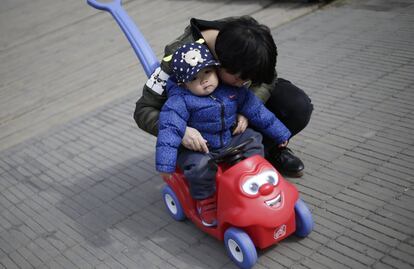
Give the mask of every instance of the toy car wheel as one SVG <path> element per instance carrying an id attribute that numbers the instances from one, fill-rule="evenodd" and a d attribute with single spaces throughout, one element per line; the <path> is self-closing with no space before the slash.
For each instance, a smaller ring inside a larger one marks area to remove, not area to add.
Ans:
<path id="1" fill-rule="evenodd" d="M 173 218 L 178 221 L 183 221 L 186 217 L 184 213 L 183 209 L 174 191 L 167 184 L 163 189 L 162 193 L 164 202 L 168 211 L 172 217 Z"/>
<path id="2" fill-rule="evenodd" d="M 255 247 L 253 243 L 248 234 L 240 229 L 234 227 L 227 229 L 224 235 L 224 241 L 225 247 L 229 256 L 239 267 L 243 269 L 247 269 L 253 267 L 257 260 L 257 252 Z"/>
<path id="3" fill-rule="evenodd" d="M 313 221 L 311 213 L 306 204 L 306 203 L 302 201 L 304 200 L 298 199 L 295 204 L 295 209 L 296 229 L 295 234 L 300 237 L 305 237 L 312 231 L 313 227 Z"/>

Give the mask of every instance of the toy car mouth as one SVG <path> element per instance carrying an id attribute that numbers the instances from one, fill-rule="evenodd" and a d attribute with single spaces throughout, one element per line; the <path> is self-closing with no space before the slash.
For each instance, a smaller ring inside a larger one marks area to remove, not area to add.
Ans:
<path id="1" fill-rule="evenodd" d="M 270 200 L 266 201 L 265 200 L 266 205 L 270 206 L 271 207 L 279 207 L 281 203 L 282 197 L 281 199 L 281 194 L 278 195 L 274 198 Z"/>

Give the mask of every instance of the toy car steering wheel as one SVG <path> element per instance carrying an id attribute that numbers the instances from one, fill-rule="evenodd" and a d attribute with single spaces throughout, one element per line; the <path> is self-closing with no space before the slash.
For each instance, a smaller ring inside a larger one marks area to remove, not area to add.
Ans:
<path id="1" fill-rule="evenodd" d="M 243 153 L 245 152 L 245 146 L 252 142 L 254 140 L 253 138 L 249 138 L 244 142 L 236 146 L 230 147 L 228 148 L 223 152 L 217 156 L 213 157 L 211 160 L 218 164 L 218 163 L 222 163 L 224 162 L 230 164 L 228 165 L 232 165 L 245 159 L 245 157 Z"/>

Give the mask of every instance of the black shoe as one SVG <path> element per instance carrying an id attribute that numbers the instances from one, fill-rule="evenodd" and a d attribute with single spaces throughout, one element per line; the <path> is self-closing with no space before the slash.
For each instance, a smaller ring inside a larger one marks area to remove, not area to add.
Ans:
<path id="1" fill-rule="evenodd" d="M 266 158 L 281 174 L 292 177 L 300 177 L 303 175 L 304 165 L 302 161 L 297 157 L 293 153 L 288 147 L 280 148 L 275 147 L 268 152 Z"/>

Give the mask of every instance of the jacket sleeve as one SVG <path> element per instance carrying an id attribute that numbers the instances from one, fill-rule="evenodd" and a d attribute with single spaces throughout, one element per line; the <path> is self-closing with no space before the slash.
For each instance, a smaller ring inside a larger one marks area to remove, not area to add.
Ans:
<path id="1" fill-rule="evenodd" d="M 139 128 L 155 136 L 159 135 L 158 134 L 158 122 L 159 118 L 160 110 L 166 99 L 166 94 L 160 95 L 151 91 L 148 87 L 144 86 L 142 93 L 142 95 L 136 103 L 136 107 L 134 113 L 134 119 L 137 124 Z"/>
<path id="2" fill-rule="evenodd" d="M 269 111 L 259 99 L 249 90 L 242 88 L 239 92 L 240 94 L 239 99 L 239 112 L 248 118 L 250 124 L 257 129 L 262 133 L 267 136 L 275 140 L 279 144 L 290 139 L 291 133 L 288 129 L 273 113 Z"/>
<path id="3" fill-rule="evenodd" d="M 178 150 L 185 132 L 185 130 L 189 116 L 184 99 L 180 96 L 174 95 L 169 98 L 162 108 L 159 119 L 159 128 L 156 146 L 156 170 L 160 172 L 171 173 L 175 171 Z"/>
<path id="4" fill-rule="evenodd" d="M 139 128 L 155 136 L 159 135 L 158 134 L 158 122 L 161 109 L 167 98 L 166 89 L 167 81 L 170 75 L 170 70 L 169 63 L 163 60 L 159 68 L 158 67 L 147 81 L 143 88 L 141 97 L 136 103 L 136 107 L 134 113 L 134 118 Z"/>

